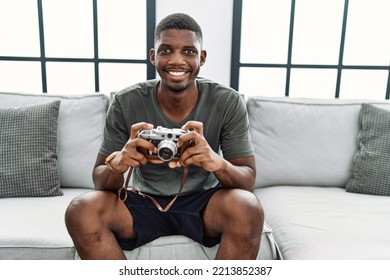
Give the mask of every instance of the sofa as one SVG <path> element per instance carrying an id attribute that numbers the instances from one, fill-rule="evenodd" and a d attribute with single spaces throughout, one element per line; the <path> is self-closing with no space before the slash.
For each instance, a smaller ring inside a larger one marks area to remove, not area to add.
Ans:
<path id="1" fill-rule="evenodd" d="M 256 156 L 257 173 L 255 193 L 260 199 L 265 210 L 265 219 L 271 228 L 280 252 L 281 259 L 298 260 L 390 260 L 390 103 L 385 100 L 332 100 L 254 97 L 247 101 L 251 130 Z"/>
<path id="2" fill-rule="evenodd" d="M 390 132 L 390 105 L 389 101 L 361 100 L 344 100 L 298 99 L 286 97 L 272 98 L 257 96 L 245 99 L 248 110 L 252 140 L 255 151 L 257 170 L 255 192 L 265 209 L 265 221 L 260 248 L 257 258 L 269 260 L 284 259 L 298 260 L 305 259 L 390 259 L 390 172 L 387 158 L 390 154 L 388 136 Z M 0 183 L 0 259 L 79 259 L 64 223 L 64 214 L 67 206 L 74 197 L 88 191 L 93 191 L 92 170 L 101 141 L 105 115 L 111 99 L 106 94 L 92 94 L 77 96 L 38 94 L 0 93 L 0 118 L 5 118 L 11 113 L 16 115 L 24 108 L 42 107 L 40 111 L 50 114 L 31 117 L 25 122 L 12 117 L 12 123 L 19 122 L 39 127 L 40 119 L 52 118 L 53 131 L 37 134 L 51 133 L 56 149 L 42 153 L 48 158 L 42 166 L 46 168 L 51 159 L 52 168 L 50 172 L 45 169 L 38 175 L 28 171 L 18 172 L 21 177 L 28 177 L 24 181 L 12 183 L 13 187 L 4 192 Z M 206 248 L 183 236 L 169 236 L 160 238 L 132 251 L 125 252 L 128 259 L 213 259 L 218 247 Z M 0 153 L 7 154 L 15 166 L 26 160 L 22 152 L 9 149 L 1 149 L 4 126 L 0 121 Z M 49 175 L 54 178 L 51 187 L 42 193 L 40 185 L 31 188 L 29 176 L 35 176 L 35 181 L 39 181 L 42 176 L 46 181 Z M 42 143 L 29 137 L 19 137 L 10 142 L 15 149 L 34 143 Z M 33 193 L 19 193 L 21 183 Z M 26 144 L 18 141 L 26 138 L 31 141 Z M 3 158 L 0 164 L 5 167 Z"/>
<path id="3" fill-rule="evenodd" d="M 64 214 L 71 200 L 84 192 L 93 191 L 92 171 L 101 142 L 106 113 L 110 100 L 110 95 L 92 93 L 80 96 L 41 94 L 27 94 L 2 92 L 0 98 L 0 259 L 46 260 L 50 259 L 71 260 L 79 258 L 64 223 Z M 219 246 L 207 248 L 183 236 L 169 236 L 160 238 L 132 251 L 124 251 L 127 259 L 213 259 Z M 271 229 L 268 225 L 264 225 L 258 259 L 279 259 L 278 251 Z"/>

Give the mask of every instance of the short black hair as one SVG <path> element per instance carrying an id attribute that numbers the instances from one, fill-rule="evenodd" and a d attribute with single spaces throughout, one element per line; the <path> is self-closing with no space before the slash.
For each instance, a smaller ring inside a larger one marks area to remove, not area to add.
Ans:
<path id="1" fill-rule="evenodd" d="M 196 35 L 201 45 L 202 45 L 203 41 L 203 36 L 202 31 L 200 27 L 196 21 L 191 17 L 189 15 L 182 13 L 176 13 L 169 15 L 161 20 L 157 26 L 155 30 L 154 38 L 155 42 L 160 39 L 161 32 L 170 29 L 184 30 L 188 30 L 193 31 Z"/>

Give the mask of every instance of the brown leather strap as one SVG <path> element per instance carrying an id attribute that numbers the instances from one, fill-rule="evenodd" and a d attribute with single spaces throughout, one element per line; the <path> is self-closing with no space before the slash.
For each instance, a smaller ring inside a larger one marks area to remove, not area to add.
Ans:
<path id="1" fill-rule="evenodd" d="M 159 211 L 163 212 L 167 212 L 171 207 L 174 203 L 177 198 L 182 191 L 183 188 L 185 184 L 188 173 L 188 167 L 184 167 L 184 171 L 181 183 L 181 185 L 178 192 L 174 198 L 169 202 L 167 206 L 163 208 L 153 197 L 147 194 L 145 194 L 138 190 L 130 190 L 146 198 L 152 202 L 157 208 Z M 124 186 L 122 187 L 118 190 L 118 197 L 124 202 L 127 198 L 127 190 L 130 179 L 133 170 L 132 166 L 129 170 Z"/>

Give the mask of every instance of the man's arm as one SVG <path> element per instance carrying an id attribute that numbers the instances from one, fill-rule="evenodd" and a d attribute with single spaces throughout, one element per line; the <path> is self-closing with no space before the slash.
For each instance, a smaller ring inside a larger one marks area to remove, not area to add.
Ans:
<path id="1" fill-rule="evenodd" d="M 123 173 L 120 171 L 116 172 L 112 172 L 109 168 L 105 163 L 106 157 L 100 154 L 98 154 L 97 158 L 93 172 L 93 179 L 95 190 L 100 190 L 113 191 L 117 190 L 122 186 L 124 181 L 123 177 Z M 113 165 L 114 158 L 111 162 L 112 166 Z"/>
<path id="2" fill-rule="evenodd" d="M 96 190 L 116 191 L 123 185 L 124 180 L 123 175 L 130 167 L 137 167 L 141 165 L 144 165 L 149 161 L 143 153 L 139 152 L 139 148 L 141 148 L 155 152 L 157 152 L 155 145 L 146 140 L 137 137 L 141 130 L 152 129 L 154 125 L 142 122 L 144 123 L 140 123 L 134 124 L 131 128 L 130 138 L 124 146 L 110 162 L 110 167 L 104 163 L 107 157 L 100 154 L 98 154 L 93 173 L 93 180 Z M 162 161 L 154 160 L 151 163 L 159 163 Z"/>
<path id="3" fill-rule="evenodd" d="M 225 187 L 232 187 L 245 189 L 249 191 L 253 192 L 254 188 L 256 172 L 255 163 L 255 159 L 254 156 L 239 158 L 228 160 L 221 158 L 223 167 L 213 173 L 217 178 L 220 183 Z"/>
<path id="4" fill-rule="evenodd" d="M 191 130 L 191 131 L 181 136 L 178 143 L 179 148 L 187 142 L 191 141 L 195 144 L 185 149 L 178 162 L 170 162 L 169 165 L 173 168 L 183 165 L 185 166 L 193 164 L 213 173 L 221 184 L 225 187 L 239 188 L 253 191 L 256 173 L 255 161 L 254 156 L 243 157 L 227 160 L 212 150 L 207 141 L 203 135 L 203 126 L 202 122 L 190 121 L 181 128 L 184 130 Z"/>

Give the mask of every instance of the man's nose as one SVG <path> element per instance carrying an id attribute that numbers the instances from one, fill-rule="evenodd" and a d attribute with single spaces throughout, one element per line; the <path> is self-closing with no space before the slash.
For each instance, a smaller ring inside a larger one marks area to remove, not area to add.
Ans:
<path id="1" fill-rule="evenodd" d="M 174 51 L 170 57 L 169 62 L 171 64 L 184 64 L 185 62 L 184 58 L 181 52 L 177 51 L 175 51 L 175 53 Z"/>

